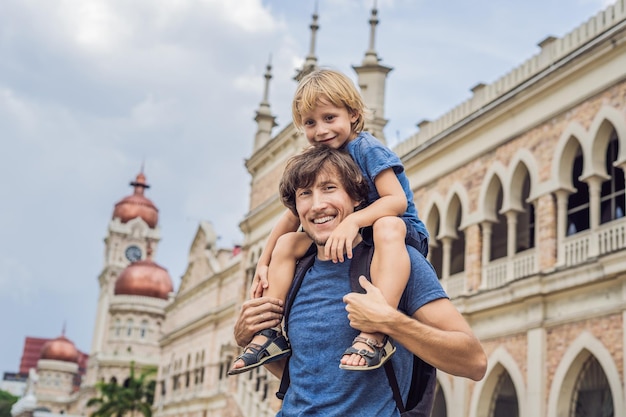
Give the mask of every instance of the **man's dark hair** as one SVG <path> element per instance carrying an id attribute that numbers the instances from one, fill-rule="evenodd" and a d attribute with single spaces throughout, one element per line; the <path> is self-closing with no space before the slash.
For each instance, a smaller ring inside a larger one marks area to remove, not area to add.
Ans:
<path id="1" fill-rule="evenodd" d="M 324 172 L 337 177 L 351 199 L 361 203 L 360 207 L 367 203 L 368 185 L 359 168 L 347 151 L 324 146 L 313 146 L 306 149 L 301 153 L 291 158 L 286 165 L 279 187 L 279 192 L 282 203 L 293 213 L 298 216 L 296 208 L 296 190 L 311 187 L 315 182 L 319 174 Z"/>

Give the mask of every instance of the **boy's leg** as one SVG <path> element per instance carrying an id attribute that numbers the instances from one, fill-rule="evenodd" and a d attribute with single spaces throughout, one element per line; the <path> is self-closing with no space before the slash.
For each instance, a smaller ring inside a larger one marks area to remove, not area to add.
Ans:
<path id="1" fill-rule="evenodd" d="M 295 273 L 296 264 L 297 260 L 304 256 L 312 243 L 311 239 L 304 233 L 300 232 L 294 232 L 283 235 L 277 240 L 276 245 L 272 253 L 268 271 L 268 280 L 269 284 L 268 288 L 264 290 L 263 295 L 280 299 L 285 301 Z M 268 341 L 269 337 L 261 332 L 256 333 L 249 345 L 244 349 L 244 353 L 248 350 L 251 345 L 263 346 Z M 241 368 L 246 366 L 243 359 L 237 359 L 234 363 L 231 371 Z M 280 332 L 280 328 L 278 328 L 276 332 Z"/>
<path id="2" fill-rule="evenodd" d="M 410 272 L 410 258 L 405 244 L 406 232 L 406 226 L 402 218 L 389 216 L 378 219 L 373 225 L 374 252 L 370 270 L 372 282 L 381 292 L 390 306 L 397 307 L 408 281 Z M 356 366 L 366 366 L 366 361 L 359 354 L 343 355 L 341 365 Z M 368 333 L 362 332 L 358 335 L 367 339 L 373 339 L 380 343 L 384 341 L 385 335 L 380 333 Z M 356 350 L 365 349 L 372 351 L 371 347 L 362 342 L 355 342 L 353 346 Z"/>

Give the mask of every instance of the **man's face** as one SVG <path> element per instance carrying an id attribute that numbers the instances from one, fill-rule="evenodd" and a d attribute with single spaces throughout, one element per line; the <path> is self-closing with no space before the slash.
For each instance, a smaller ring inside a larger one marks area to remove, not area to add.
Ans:
<path id="1" fill-rule="evenodd" d="M 318 173 L 315 183 L 309 187 L 297 189 L 295 201 L 301 224 L 304 230 L 319 248 L 324 246 L 329 236 L 345 217 L 354 212 L 359 203 L 351 199 L 333 168 L 325 167 Z"/>

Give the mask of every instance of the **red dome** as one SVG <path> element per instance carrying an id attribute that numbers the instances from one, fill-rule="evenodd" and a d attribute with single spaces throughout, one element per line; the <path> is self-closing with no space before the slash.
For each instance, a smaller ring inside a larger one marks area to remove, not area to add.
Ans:
<path id="1" fill-rule="evenodd" d="M 117 203 L 116 202 L 112 218 L 119 218 L 123 224 L 135 218 L 140 217 L 147 223 L 149 227 L 154 228 L 158 222 L 158 209 L 149 199 L 144 196 L 144 190 L 149 188 L 144 174 L 139 172 L 135 181 L 130 183 L 134 188 L 133 195 L 128 196 Z"/>
<path id="2" fill-rule="evenodd" d="M 40 359 L 45 359 L 77 363 L 79 358 L 79 353 L 73 342 L 66 338 L 62 335 L 55 339 L 50 340 L 43 345 L 41 350 Z"/>
<path id="3" fill-rule="evenodd" d="M 114 295 L 135 295 L 159 298 L 167 300 L 169 296 L 169 293 L 173 291 L 172 281 L 167 270 L 155 263 L 148 259 L 135 262 L 131 264 L 122 271 L 115 284 Z"/>

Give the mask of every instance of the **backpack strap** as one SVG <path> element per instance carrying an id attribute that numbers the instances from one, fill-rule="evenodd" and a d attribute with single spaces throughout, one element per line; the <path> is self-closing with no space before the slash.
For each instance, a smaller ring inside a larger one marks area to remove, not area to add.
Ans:
<path id="1" fill-rule="evenodd" d="M 314 263 L 317 252 L 316 244 L 312 244 L 304 256 L 297 263 L 293 281 L 285 301 L 283 319 L 285 336 L 288 334 L 288 317 L 296 295 L 300 288 L 304 277 L 306 273 Z M 289 357 L 287 357 L 280 384 L 279 390 L 275 395 L 281 400 L 283 399 L 290 384 L 289 369 Z"/>
<path id="2" fill-rule="evenodd" d="M 370 268 L 374 252 L 374 248 L 370 240 L 364 240 L 361 244 L 354 248 L 353 255 L 349 271 L 351 288 L 353 292 L 362 293 L 366 293 L 359 282 L 359 278 L 362 274 L 367 280 L 371 282 Z M 392 362 L 388 360 L 383 366 L 391 387 L 396 404 L 398 409 L 401 413 L 405 412 L 405 407 L 402 398 Z"/>

